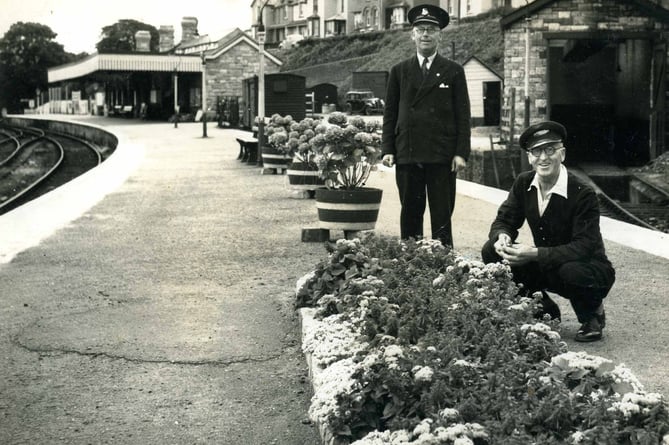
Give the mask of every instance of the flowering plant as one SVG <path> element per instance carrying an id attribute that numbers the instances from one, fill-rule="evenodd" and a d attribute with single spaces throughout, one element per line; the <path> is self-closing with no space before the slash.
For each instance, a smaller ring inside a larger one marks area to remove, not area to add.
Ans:
<path id="1" fill-rule="evenodd" d="M 315 127 L 315 135 L 309 142 L 311 149 L 314 153 L 314 159 L 328 188 L 337 188 L 352 189 L 364 186 L 374 165 L 378 162 L 381 152 L 381 144 L 380 125 L 375 122 L 366 122 L 360 117 L 353 117 L 349 118 L 341 112 L 335 112 L 328 116 L 327 122 L 323 122 Z"/>
<path id="2" fill-rule="evenodd" d="M 270 118 L 265 130 L 265 135 L 267 139 L 268 145 L 286 155 L 292 156 L 293 148 L 288 144 L 291 134 L 291 125 L 295 122 L 290 114 L 283 117 L 278 114 L 273 114 Z"/>
<path id="3" fill-rule="evenodd" d="M 316 136 L 316 127 L 322 122 L 318 119 L 306 118 L 301 121 L 291 123 L 288 137 L 287 146 L 294 158 L 296 160 L 308 163 L 313 163 L 313 158 L 315 154 L 312 149 L 310 141 Z"/>
<path id="4" fill-rule="evenodd" d="M 329 259 L 300 280 L 297 290 L 298 303 L 316 306 L 319 319 L 314 333 L 306 333 L 303 349 L 314 356 L 317 365 L 324 368 L 314 380 L 315 391 L 309 414 L 311 419 L 325 426 L 336 438 L 355 445 L 428 444 L 462 445 L 573 444 L 669 444 L 669 407 L 661 394 L 647 392 L 627 367 L 583 352 L 569 352 L 557 331 L 557 321 L 534 319 L 538 301 L 519 296 L 508 266 L 469 260 L 433 241 L 401 241 L 372 235 L 360 240 L 340 240 L 330 251 Z"/>

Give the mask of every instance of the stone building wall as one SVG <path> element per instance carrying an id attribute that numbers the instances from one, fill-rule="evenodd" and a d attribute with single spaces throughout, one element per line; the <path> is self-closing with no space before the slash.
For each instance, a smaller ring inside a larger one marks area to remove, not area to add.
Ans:
<path id="1" fill-rule="evenodd" d="M 217 97 L 228 97 L 233 96 L 241 98 L 243 91 L 243 80 L 254 76 L 259 73 L 259 54 L 257 49 L 245 42 L 241 42 L 230 49 L 214 60 L 207 60 L 206 65 L 206 80 L 207 98 L 209 104 L 216 104 Z M 279 71 L 280 66 L 271 60 L 269 57 L 265 56 L 265 74 L 271 74 Z"/>
<path id="2" fill-rule="evenodd" d="M 524 87 L 525 76 L 526 26 L 530 28 L 529 74 L 530 124 L 547 119 L 547 72 L 548 40 L 544 37 L 544 33 L 572 32 L 611 32 L 613 36 L 617 32 L 661 32 L 667 36 L 669 28 L 666 23 L 648 15 L 629 2 L 613 0 L 558 0 L 531 14 L 529 20 L 521 19 L 509 25 L 504 31 L 504 98 L 502 122 L 502 137 L 508 139 L 510 128 L 509 116 L 511 93 L 511 89 L 515 88 L 515 140 L 524 125 L 525 94 Z"/>

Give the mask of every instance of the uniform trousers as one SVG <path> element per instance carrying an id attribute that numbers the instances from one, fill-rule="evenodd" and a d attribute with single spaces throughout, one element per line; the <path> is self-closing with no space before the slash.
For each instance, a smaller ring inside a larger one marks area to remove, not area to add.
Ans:
<path id="1" fill-rule="evenodd" d="M 523 284 L 529 295 L 537 291 L 544 290 L 556 293 L 570 301 L 579 322 L 583 323 L 593 318 L 615 281 L 615 271 L 610 264 L 595 259 L 583 261 L 572 261 L 566 262 L 555 268 L 541 268 L 536 261 L 527 263 L 523 265 L 511 267 L 514 281 L 518 284 Z M 494 248 L 494 242 L 489 240 L 484 245 L 482 249 L 482 259 L 484 263 L 490 263 L 503 261 Z"/>
<path id="2" fill-rule="evenodd" d="M 452 172 L 450 163 L 446 164 L 427 163 L 415 164 L 396 164 L 396 183 L 398 188 L 401 205 L 400 226 L 402 239 L 414 238 L 420 240 L 423 236 L 423 224 L 427 198 L 430 210 L 432 234 L 432 239 L 438 239 L 446 246 L 453 246 L 451 218 L 454 207 L 456 192 L 456 173 Z"/>

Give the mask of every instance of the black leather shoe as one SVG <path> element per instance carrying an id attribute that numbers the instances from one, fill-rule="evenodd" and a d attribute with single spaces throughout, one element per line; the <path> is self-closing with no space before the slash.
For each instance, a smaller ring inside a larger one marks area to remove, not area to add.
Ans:
<path id="1" fill-rule="evenodd" d="M 547 314 L 551 319 L 561 321 L 561 312 L 559 306 L 549 296 L 545 291 L 541 291 L 542 298 L 537 302 L 539 302 L 540 308 L 533 316 L 538 319 L 543 319 Z"/>
<path id="2" fill-rule="evenodd" d="M 575 337 L 575 341 L 582 342 L 591 342 L 600 340 L 602 337 L 603 329 L 605 325 L 605 313 L 600 314 L 602 315 L 597 314 L 592 318 L 586 322 L 582 324 Z"/>

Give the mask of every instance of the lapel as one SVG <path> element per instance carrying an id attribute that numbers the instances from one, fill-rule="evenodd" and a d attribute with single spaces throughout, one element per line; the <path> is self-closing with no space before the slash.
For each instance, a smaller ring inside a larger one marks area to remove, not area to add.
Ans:
<path id="1" fill-rule="evenodd" d="M 534 178 L 534 174 L 530 176 L 526 188 L 527 200 L 526 198 L 527 206 L 526 217 L 529 221 L 530 218 L 536 220 L 540 219 L 538 205 L 537 190 L 534 188 L 529 188 L 533 178 Z"/>
<path id="2" fill-rule="evenodd" d="M 422 73 L 419 65 L 417 56 L 414 56 L 413 67 L 416 68 L 411 70 L 412 76 L 412 80 L 419 85 L 418 90 L 412 102 L 412 105 L 419 101 L 435 88 L 437 87 L 440 82 L 444 79 L 445 59 L 437 53 L 436 57 L 433 61 L 427 78 L 423 80 Z"/>

